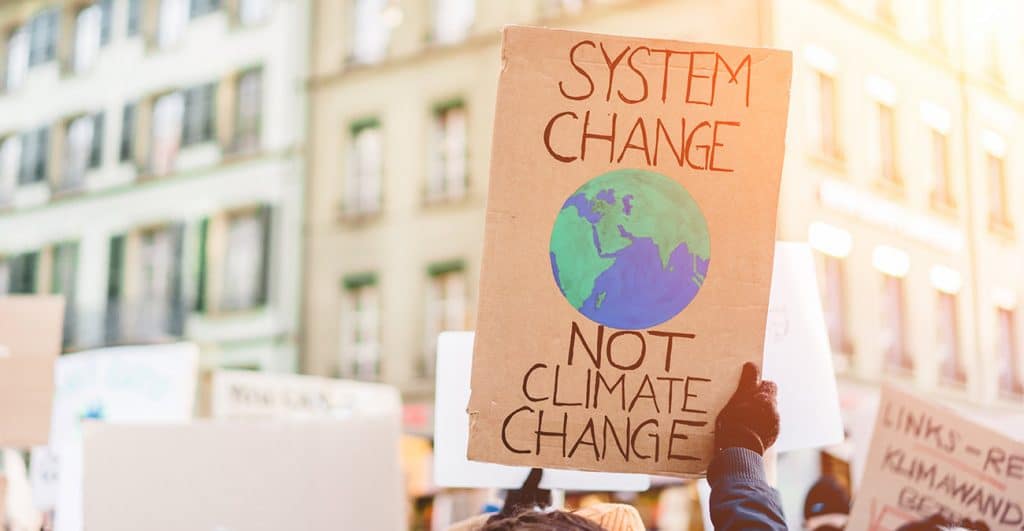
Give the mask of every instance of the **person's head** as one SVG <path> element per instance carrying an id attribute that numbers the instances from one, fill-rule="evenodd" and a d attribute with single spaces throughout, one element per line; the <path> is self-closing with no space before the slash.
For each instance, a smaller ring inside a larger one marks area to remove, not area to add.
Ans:
<path id="1" fill-rule="evenodd" d="M 988 526 L 983 520 L 974 520 L 966 519 L 956 520 L 940 513 L 928 517 L 917 521 L 909 522 L 898 528 L 897 531 L 990 531 Z"/>
<path id="2" fill-rule="evenodd" d="M 607 531 L 602 526 L 582 516 L 563 511 L 554 511 L 548 512 L 533 510 L 524 510 L 508 516 L 497 515 L 490 518 L 479 531 Z"/>
<path id="3" fill-rule="evenodd" d="M 804 511 L 805 529 L 812 531 L 824 531 L 832 529 L 843 529 L 847 522 L 850 509 L 850 498 L 845 489 L 830 477 L 826 476 L 819 479 L 809 490 L 805 498 Z"/>

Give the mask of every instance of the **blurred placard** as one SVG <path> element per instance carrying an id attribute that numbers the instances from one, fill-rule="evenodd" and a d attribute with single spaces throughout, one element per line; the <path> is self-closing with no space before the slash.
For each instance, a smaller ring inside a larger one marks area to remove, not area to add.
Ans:
<path id="1" fill-rule="evenodd" d="M 61 349 L 64 300 L 62 296 L 0 296 L 0 447 L 25 447 L 47 443 L 50 432 L 51 407 L 54 388 L 54 363 Z"/>
<path id="2" fill-rule="evenodd" d="M 398 414 L 401 408 L 401 399 L 396 388 L 386 385 L 301 375 L 245 371 L 213 370 L 204 378 L 203 389 L 204 414 L 212 418 L 252 419 L 267 418 L 345 418 L 355 415 L 377 414 L 381 413 Z"/>
<path id="3" fill-rule="evenodd" d="M 685 476 L 703 475 L 713 454 L 714 420 L 734 391 L 744 362 L 761 362 L 770 285 L 778 193 L 783 160 L 792 60 L 788 51 L 510 26 L 505 28 L 495 120 L 470 403 L 469 457 L 473 460 L 508 465 Z"/>
<path id="4" fill-rule="evenodd" d="M 1024 442 L 1017 441 L 965 418 L 952 411 L 890 387 L 884 387 L 863 477 L 847 529 L 892 530 L 907 522 L 925 518 L 940 512 L 958 519 L 983 520 L 991 530 L 1020 530 L 1024 524 Z"/>
<path id="5" fill-rule="evenodd" d="M 822 447 L 843 442 L 844 434 L 830 346 L 816 281 L 815 267 L 810 249 L 806 244 L 791 242 L 777 242 L 776 246 L 765 341 L 763 377 L 778 384 L 778 407 L 781 419 L 779 438 L 773 447 L 778 452 Z"/>
<path id="6" fill-rule="evenodd" d="M 76 531 L 81 529 L 81 494 L 82 490 L 81 427 L 83 419 L 125 422 L 167 422 L 191 419 L 194 404 L 198 350 L 194 344 L 182 343 L 164 345 L 132 346 L 101 349 L 63 356 L 57 361 L 55 373 L 56 387 L 51 425 L 51 437 L 49 446 L 34 449 L 31 469 L 35 504 L 42 509 L 56 508 L 55 531 Z"/>
<path id="7" fill-rule="evenodd" d="M 434 482 L 439 486 L 457 488 L 520 488 L 531 468 L 475 462 L 467 460 L 468 430 L 469 418 L 466 411 L 470 393 L 470 380 L 474 334 L 470 332 L 444 332 L 439 336 L 436 369 L 435 429 L 434 442 Z M 541 488 L 598 491 L 646 491 L 650 484 L 649 476 L 640 474 L 607 473 L 567 470 L 545 469 L 541 483 Z"/>
<path id="8" fill-rule="evenodd" d="M 398 416 L 381 414 L 325 421 L 290 422 L 272 421 L 198 421 L 194 423 L 165 425 L 89 423 L 84 427 L 85 475 L 85 529 L 110 531 L 246 530 L 251 531 L 366 529 L 396 531 L 406 528 L 401 472 L 397 458 L 400 423 Z"/>

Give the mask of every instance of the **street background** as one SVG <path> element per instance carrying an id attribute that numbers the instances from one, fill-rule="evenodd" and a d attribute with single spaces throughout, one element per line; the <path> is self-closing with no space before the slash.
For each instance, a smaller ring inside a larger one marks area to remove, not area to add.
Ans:
<path id="1" fill-rule="evenodd" d="M 882 382 L 894 381 L 995 425 L 1024 426 L 1024 366 L 1022 300 L 1024 180 L 1024 4 L 1014 0 L 164 0 L 4 1 L 0 10 L 0 294 L 61 293 L 67 298 L 63 350 L 188 340 L 200 345 L 200 366 L 319 375 L 392 384 L 402 392 L 404 428 L 403 461 L 415 529 L 475 513 L 493 493 L 438 489 L 430 481 L 435 346 L 441 330 L 473 330 L 502 25 L 522 24 L 792 50 L 795 68 L 776 239 L 806 241 L 813 248 L 849 440 L 839 447 L 780 455 L 780 485 L 788 513 L 798 524 L 805 490 L 822 473 L 853 482 L 849 462 L 867 447 L 861 436 Z M 650 526 L 689 529 L 695 488 L 671 483 L 624 499 L 640 507 Z M 609 494 L 566 493 L 570 505 Z"/>

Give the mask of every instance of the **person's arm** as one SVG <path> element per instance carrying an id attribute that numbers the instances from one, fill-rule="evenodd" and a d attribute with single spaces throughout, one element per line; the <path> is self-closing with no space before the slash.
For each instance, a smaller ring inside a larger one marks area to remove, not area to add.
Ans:
<path id="1" fill-rule="evenodd" d="M 779 417 L 776 405 L 776 387 L 773 382 L 759 381 L 757 366 L 748 362 L 744 367 L 737 389 L 729 403 L 722 409 L 716 421 L 715 439 L 716 451 L 708 470 L 708 480 L 711 488 L 710 513 L 716 531 L 751 530 L 787 530 L 779 495 L 767 482 L 764 469 L 763 452 L 775 442 L 779 429 Z"/>

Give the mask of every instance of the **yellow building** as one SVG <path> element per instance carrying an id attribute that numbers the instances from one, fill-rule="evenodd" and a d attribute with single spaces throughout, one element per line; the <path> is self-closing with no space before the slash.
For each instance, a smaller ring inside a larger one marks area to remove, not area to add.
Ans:
<path id="1" fill-rule="evenodd" d="M 971 2 L 964 0 L 521 0 L 323 0 L 314 2 L 310 90 L 303 364 L 307 372 L 386 381 L 402 387 L 408 401 L 430 401 L 433 342 L 439 330 L 473 328 L 499 56 L 499 28 L 506 24 L 534 24 L 602 32 L 785 48 L 794 51 L 794 75 L 786 160 L 779 210 L 779 240 L 809 240 L 818 251 L 823 300 L 838 366 L 851 382 L 890 379 L 912 382 L 918 389 L 982 404 L 1020 408 L 1024 398 L 1018 302 L 1024 252 L 1014 229 L 1024 218 L 1020 179 L 1024 174 L 1024 68 L 1024 42 L 1009 22 L 1022 19 L 1021 6 L 1010 0 Z"/>

